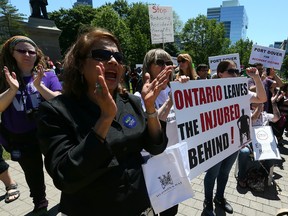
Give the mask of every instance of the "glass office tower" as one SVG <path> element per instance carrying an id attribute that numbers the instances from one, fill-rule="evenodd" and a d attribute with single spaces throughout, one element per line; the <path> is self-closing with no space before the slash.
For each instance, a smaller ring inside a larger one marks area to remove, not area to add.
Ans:
<path id="1" fill-rule="evenodd" d="M 238 0 L 232 0 L 230 1 L 223 1 L 221 7 L 213 8 L 208 8 L 207 11 L 207 18 L 210 19 L 215 19 L 219 22 L 221 22 L 224 24 L 225 32 L 225 37 L 229 38 L 230 39 L 232 44 L 241 39 L 246 39 L 246 34 L 248 26 L 248 19 L 244 6 L 240 6 Z"/>
<path id="2" fill-rule="evenodd" d="M 92 0 L 77 0 L 76 4 L 75 2 L 74 5 L 75 6 L 79 4 L 89 5 L 93 7 L 93 5 Z"/>

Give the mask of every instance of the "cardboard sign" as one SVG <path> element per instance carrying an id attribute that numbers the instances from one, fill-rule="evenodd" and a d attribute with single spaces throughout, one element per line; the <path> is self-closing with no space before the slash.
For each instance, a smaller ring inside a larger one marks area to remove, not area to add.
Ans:
<path id="1" fill-rule="evenodd" d="M 271 126 L 259 126 L 257 127 L 253 127 L 252 132 L 252 139 L 254 158 L 256 160 L 277 159 L 281 160 L 281 156 L 280 155 L 279 150 L 277 147 L 277 142 L 273 133 Z"/>
<path id="2" fill-rule="evenodd" d="M 174 37 L 173 18 L 173 14 L 172 7 L 160 6 L 154 5 L 150 5 L 148 6 L 149 14 L 150 28 L 151 34 L 151 38 L 152 44 L 156 44 L 170 42 L 174 42 Z"/>
<path id="3" fill-rule="evenodd" d="M 185 141 L 188 145 L 188 149 L 189 165 L 191 170 L 189 178 L 192 179 L 235 152 L 242 146 L 252 141 L 250 134 L 251 129 L 250 112 L 250 95 L 248 89 L 247 78 L 243 77 L 234 78 L 199 80 L 192 80 L 185 83 L 171 82 L 172 95 L 177 125 L 177 132 L 180 142 Z"/>
<path id="4" fill-rule="evenodd" d="M 249 61 L 249 64 L 262 63 L 264 67 L 270 68 L 274 68 L 278 70 L 280 70 L 282 65 L 285 54 L 285 50 L 278 49 L 274 48 L 265 47 L 257 45 L 253 45 L 252 50 Z"/>
<path id="5" fill-rule="evenodd" d="M 222 55 L 209 57 L 209 66 L 212 74 L 217 73 L 217 67 L 220 62 L 226 60 L 231 60 L 235 62 L 236 66 L 237 69 L 241 70 L 240 60 L 239 55 L 238 53 L 233 53 L 235 54 Z"/>

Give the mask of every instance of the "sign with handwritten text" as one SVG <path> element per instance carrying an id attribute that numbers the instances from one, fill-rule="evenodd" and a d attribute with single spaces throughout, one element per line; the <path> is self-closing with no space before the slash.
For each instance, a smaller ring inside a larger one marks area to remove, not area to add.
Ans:
<path id="1" fill-rule="evenodd" d="M 156 44 L 170 42 L 174 42 L 174 38 L 173 17 L 173 12 L 172 7 L 154 5 L 150 5 L 148 6 L 149 12 L 150 30 L 151 34 L 151 38 L 152 44 Z"/>

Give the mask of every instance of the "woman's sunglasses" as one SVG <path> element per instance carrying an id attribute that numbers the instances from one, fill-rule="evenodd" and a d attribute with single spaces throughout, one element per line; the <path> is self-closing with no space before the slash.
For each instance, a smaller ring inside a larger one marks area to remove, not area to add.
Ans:
<path id="1" fill-rule="evenodd" d="M 26 55 L 27 53 L 32 56 L 36 55 L 38 53 L 35 51 L 20 49 L 16 49 L 14 50 L 21 54 Z"/>
<path id="2" fill-rule="evenodd" d="M 180 59 L 182 60 L 177 60 L 178 64 L 183 63 L 184 63 L 188 60 L 184 59 Z"/>
<path id="3" fill-rule="evenodd" d="M 165 61 L 161 59 L 157 59 L 155 63 L 156 65 L 160 66 L 160 67 L 173 65 L 173 62 L 171 61 Z"/>
<path id="4" fill-rule="evenodd" d="M 118 52 L 112 52 L 108 50 L 101 49 L 91 50 L 91 56 L 94 60 L 99 61 L 109 61 L 113 56 L 119 64 L 123 64 L 124 58 L 122 53 Z"/>

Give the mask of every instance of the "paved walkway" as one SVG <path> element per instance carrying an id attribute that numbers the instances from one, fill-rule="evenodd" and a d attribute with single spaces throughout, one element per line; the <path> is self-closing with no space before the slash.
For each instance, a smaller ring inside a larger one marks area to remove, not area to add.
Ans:
<path id="1" fill-rule="evenodd" d="M 226 197 L 232 205 L 234 209 L 234 216 L 275 216 L 279 208 L 288 208 L 288 145 L 285 145 L 279 149 L 283 160 L 279 162 L 278 166 L 274 168 L 274 177 L 277 183 L 280 187 L 282 191 L 279 191 L 275 185 L 268 187 L 266 187 L 264 192 L 258 193 L 247 190 L 237 188 L 236 181 L 234 177 L 234 166 L 232 170 L 226 190 Z M 7 161 L 10 165 L 10 170 L 11 174 L 18 184 L 21 191 L 21 195 L 18 200 L 8 204 L 4 203 L 4 194 L 5 196 L 4 183 L 0 188 L 0 216 L 29 216 L 29 212 L 31 212 L 33 208 L 32 200 L 29 196 L 29 190 L 25 180 L 24 175 L 18 163 L 11 161 Z M 203 182 L 204 174 L 201 174 L 198 178 L 194 179 L 191 184 L 195 192 L 195 197 L 184 202 L 179 205 L 179 212 L 176 216 L 199 216 L 201 215 L 204 196 Z M 49 216 L 54 216 L 58 214 L 57 207 L 60 197 L 60 193 L 54 186 L 50 177 L 45 172 L 47 192 L 47 198 L 49 201 Z M 217 209 L 216 210 L 217 215 L 221 216 L 226 214 Z"/>

